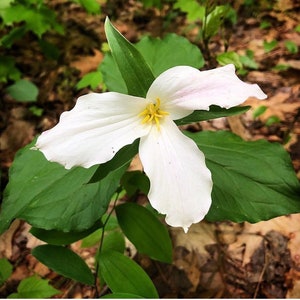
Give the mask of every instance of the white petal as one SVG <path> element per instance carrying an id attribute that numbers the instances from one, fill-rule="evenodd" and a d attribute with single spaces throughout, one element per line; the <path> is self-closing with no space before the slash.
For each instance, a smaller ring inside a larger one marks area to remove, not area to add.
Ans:
<path id="1" fill-rule="evenodd" d="M 51 161 L 57 162 L 63 165 L 68 169 L 74 166 L 78 166 L 89 167 L 93 165 L 106 162 L 113 158 L 116 152 L 124 146 L 131 143 L 136 139 L 148 133 L 150 126 L 141 125 L 141 119 L 138 115 L 145 107 L 146 103 L 146 99 L 111 92 L 99 94 L 93 93 L 86 95 L 80 97 L 72 110 L 62 114 L 59 122 L 56 126 L 40 135 L 36 144 L 36 148 L 43 152 L 46 158 Z"/>
<path id="2" fill-rule="evenodd" d="M 150 180 L 150 190 L 148 196 L 151 205 L 159 212 L 166 215 L 166 222 L 170 225 L 176 227 L 183 227 L 186 232 L 191 224 L 201 221 L 207 213 L 211 204 L 211 195 L 212 185 L 211 174 L 205 163 L 205 159 L 203 154 L 192 140 L 181 133 L 171 118 L 166 117 L 162 123 L 160 131 L 154 126 L 149 134 L 141 138 L 139 149 L 139 155 L 145 171 Z"/>
<path id="3" fill-rule="evenodd" d="M 229 108 L 241 104 L 250 97 L 255 97 L 259 99 L 264 99 L 267 97 L 257 84 L 251 84 L 243 82 L 236 76 L 234 65 L 230 64 L 222 67 L 206 71 L 200 71 L 192 67 L 184 66 L 180 66 L 169 69 L 158 76 L 151 86 L 147 94 L 147 99 L 154 101 L 158 96 L 162 103 L 161 108 L 169 112 L 171 116 L 174 120 L 185 116 L 188 111 L 199 110 L 209 110 L 209 105 L 217 105 L 221 107 Z M 181 114 L 180 108 L 185 110 Z"/>

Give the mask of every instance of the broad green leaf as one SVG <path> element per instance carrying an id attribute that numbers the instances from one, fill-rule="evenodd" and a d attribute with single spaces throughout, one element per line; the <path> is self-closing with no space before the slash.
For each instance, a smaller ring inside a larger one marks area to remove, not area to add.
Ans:
<path id="1" fill-rule="evenodd" d="M 6 88 L 6 90 L 11 97 L 18 101 L 23 102 L 33 102 L 37 100 L 37 98 L 39 91 L 36 85 L 28 80 L 24 80 L 22 79 L 13 84 Z"/>
<path id="2" fill-rule="evenodd" d="M 6 230 L 10 223 L 15 218 L 20 218 L 25 220 L 35 227 L 49 230 L 53 229 L 66 232 L 73 231 L 82 231 L 92 227 L 97 220 L 105 213 L 112 196 L 117 189 L 121 178 L 129 164 L 124 164 L 119 167 L 116 166 L 111 172 L 107 171 L 104 178 L 101 182 L 89 183 L 98 167 L 94 166 L 88 169 L 77 167 L 67 170 L 61 165 L 47 161 L 40 151 L 30 149 L 34 144 L 34 142 L 18 152 L 10 170 L 9 182 L 4 192 L 4 198 L 0 215 L 0 232 Z"/>
<path id="3" fill-rule="evenodd" d="M 113 294 L 108 294 L 101 297 L 101 298 L 105 298 L 120 299 L 128 299 L 143 298 L 143 297 L 137 295 L 126 293 L 111 293 Z"/>
<path id="4" fill-rule="evenodd" d="M 186 117 L 182 118 L 184 119 L 176 120 L 175 122 L 178 126 L 181 125 L 189 124 L 194 122 L 198 122 L 217 118 L 230 116 L 240 114 L 245 112 L 249 110 L 250 106 L 233 107 L 229 109 L 222 108 L 218 106 L 212 105 L 209 111 L 203 110 L 199 110 L 195 111 L 191 114 Z"/>
<path id="5" fill-rule="evenodd" d="M 67 245 L 79 240 L 80 240 L 94 232 L 99 228 L 103 226 L 102 222 L 99 220 L 90 228 L 86 230 L 77 232 L 75 231 L 68 232 L 64 232 L 56 230 L 47 230 L 34 227 L 30 228 L 30 233 L 39 239 L 53 245 Z"/>
<path id="6" fill-rule="evenodd" d="M 81 245 L 82 249 L 83 248 L 91 247 L 97 244 L 101 239 L 102 229 L 99 229 L 95 231 L 88 236 L 83 239 Z"/>
<path id="7" fill-rule="evenodd" d="M 94 284 L 94 277 L 91 271 L 87 265 L 80 256 L 75 253 L 69 249 L 65 247 L 53 245 L 42 245 L 37 247 L 32 250 L 32 255 L 48 267 L 57 273 L 64 276 L 85 284 L 92 285 Z"/>
<path id="8" fill-rule="evenodd" d="M 227 52 L 217 55 L 217 60 L 220 65 L 234 64 L 237 69 L 242 69 L 243 66 L 240 60 L 240 57 L 236 52 L 232 51 L 228 51 L 230 52 Z"/>
<path id="9" fill-rule="evenodd" d="M 144 193 L 144 194 L 148 194 L 150 186 L 150 182 L 148 178 L 145 174 L 140 171 L 131 171 L 125 173 L 122 178 L 121 181 L 122 186 L 124 187 L 127 193 L 127 196 L 131 197 L 132 196 L 138 191 L 140 191 Z"/>
<path id="10" fill-rule="evenodd" d="M 134 244 L 139 252 L 146 254 L 150 257 L 159 261 L 171 263 L 172 259 L 172 244 L 167 229 L 158 219 L 155 215 L 145 208 L 134 203 L 126 203 L 116 207 L 116 212 L 119 224 L 121 228 L 130 241 Z"/>
<path id="11" fill-rule="evenodd" d="M 99 259 L 99 267 L 102 275 L 105 281 L 113 293 L 127 293 L 137 295 L 146 298 L 158 298 L 157 292 L 150 278 L 145 272 L 139 265 L 129 258 L 118 252 L 114 251 L 108 251 L 100 254 Z"/>
<path id="12" fill-rule="evenodd" d="M 165 35 L 162 39 L 158 38 L 147 37 L 143 37 L 135 46 L 143 56 L 153 71 L 154 76 L 156 77 L 166 70 L 170 68 L 175 66 L 182 65 L 190 66 L 200 69 L 204 64 L 204 59 L 201 52 L 198 47 L 191 43 L 185 38 L 177 35 L 173 33 Z M 172 55 L 170 55 L 170 51 L 172 51 Z"/>
<path id="13" fill-rule="evenodd" d="M 0 288 L 3 285 L 6 280 L 10 277 L 12 273 L 13 267 L 8 260 L 4 258 L 0 258 Z"/>
<path id="14" fill-rule="evenodd" d="M 174 2 L 174 7 L 175 9 L 179 9 L 183 12 L 187 13 L 187 20 L 191 22 L 197 21 L 199 20 L 203 20 L 203 19 L 205 15 L 205 7 L 204 5 L 200 5 L 197 0 L 176 0 L 175 4 Z"/>
<path id="15" fill-rule="evenodd" d="M 105 31 L 106 35 L 111 51 L 113 57 L 119 69 L 126 84 L 128 94 L 135 96 L 145 97 L 146 94 L 151 84 L 155 80 L 151 70 L 145 60 L 136 48 L 123 36 L 120 33 L 110 22 L 108 18 L 106 18 L 105 25 Z"/>
<path id="16" fill-rule="evenodd" d="M 60 291 L 56 289 L 49 285 L 49 280 L 41 279 L 36 276 L 31 276 L 33 277 L 26 278 L 21 281 L 17 289 L 17 293 L 14 293 L 8 296 L 8 298 L 13 299 L 19 298 L 23 299 L 30 298 L 28 299 L 39 298 L 49 298 L 53 297 L 53 296 L 61 293 Z"/>
<path id="17" fill-rule="evenodd" d="M 106 232 L 104 238 L 102 248 L 101 252 L 102 251 L 104 252 L 109 251 L 115 251 L 119 252 L 123 254 L 125 250 L 125 239 L 123 234 L 119 231 L 108 231 L 110 232 Z"/>
<path id="18" fill-rule="evenodd" d="M 155 77 L 156 77 L 164 71 L 172 67 L 180 65 L 188 65 L 197 68 L 201 68 L 204 64 L 204 60 L 198 47 L 192 44 L 186 39 L 174 34 L 168 34 L 161 39 L 159 38 L 143 37 L 135 46 L 145 59 L 152 70 Z M 127 93 L 126 85 L 118 68 L 113 58 L 109 52 L 105 57 L 100 67 L 106 86 L 112 91 L 123 93 Z M 170 55 L 170 51 L 172 51 L 172 55 Z"/>
<path id="19" fill-rule="evenodd" d="M 281 145 L 274 143 L 270 143 L 264 140 L 249 142 L 244 141 L 239 137 L 229 132 L 224 131 L 214 132 L 205 131 L 195 134 L 186 132 L 185 134 L 194 140 L 200 149 L 205 155 L 207 167 L 212 171 L 213 187 L 212 196 L 213 202 L 206 219 L 212 221 L 230 220 L 236 222 L 258 222 L 282 215 L 300 212 L 300 185 L 295 173 L 288 154 Z"/>

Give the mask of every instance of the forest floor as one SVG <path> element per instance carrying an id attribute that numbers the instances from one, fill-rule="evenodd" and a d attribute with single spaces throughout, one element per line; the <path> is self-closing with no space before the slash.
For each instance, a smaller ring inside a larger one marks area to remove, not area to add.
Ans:
<path id="1" fill-rule="evenodd" d="M 156 262 L 138 254 L 134 258 L 145 268 L 157 287 L 160 297 L 175 298 L 300 298 L 300 213 L 253 224 L 245 223 L 238 224 L 229 222 L 212 223 L 202 222 L 192 226 L 188 234 L 176 229 L 170 229 L 174 247 L 173 263 L 169 265 Z M 186 37 L 197 45 L 196 31 L 186 31 L 187 22 L 183 14 L 178 14 L 167 25 L 166 20 L 168 10 L 144 9 L 141 3 L 134 1 L 113 1 L 113 5 L 104 5 L 102 15 L 88 15 L 80 6 L 60 0 L 53 0 L 50 5 L 56 10 L 60 22 L 64 24 L 67 33 L 63 36 L 52 35 L 52 39 L 60 48 L 62 54 L 58 60 L 45 60 L 34 37 L 29 34 L 10 50 L 9 54 L 15 57 L 20 68 L 40 89 L 38 101 L 35 105 L 44 110 L 40 117 L 33 115 L 30 109 L 32 104 L 17 102 L 8 96 L 0 85 L 0 148 L 2 177 L 1 184 L 2 192 L 8 180 L 8 170 L 17 151 L 31 141 L 35 135 L 55 125 L 61 113 L 73 107 L 77 97 L 88 92 L 88 88 L 77 92 L 75 85 L 83 75 L 96 69 L 103 58 L 100 46 L 106 41 L 103 25 L 106 14 L 111 16 L 112 23 L 132 42 L 137 42 L 144 33 L 158 37 L 169 31 Z M 238 21 L 231 33 L 229 50 L 242 54 L 247 49 L 253 50 L 255 60 L 260 67 L 256 70 L 251 70 L 243 76 L 243 80 L 259 84 L 269 98 L 264 103 L 251 99 L 247 103 L 253 107 L 241 116 L 217 119 L 192 125 L 194 130 L 230 130 L 247 140 L 265 139 L 271 142 L 280 142 L 289 153 L 296 173 L 300 180 L 300 68 L 299 51 L 295 54 L 290 53 L 285 46 L 285 41 L 292 41 L 300 48 L 300 34 L 293 29 L 300 24 L 300 5 L 295 1 L 278 1 L 278 6 L 253 13 L 246 12 L 236 0 L 236 9 L 238 13 Z M 20 221 L 15 221 L 7 232 L 0 237 L 0 257 L 7 257 L 14 266 L 13 274 L 4 287 L 0 288 L 0 297 L 4 297 L 15 291 L 19 281 L 35 273 L 50 280 L 52 284 L 63 292 L 58 298 L 85 298 L 93 297 L 93 291 L 88 287 L 63 278 L 48 269 L 32 257 L 29 251 L 41 242 L 28 233 L 30 225 Z M 80 248 L 80 241 L 71 246 L 92 266 L 93 249 Z M 278 40 L 278 44 L 272 51 L 266 52 L 263 46 L 264 41 Z M 220 37 L 215 37 L 210 46 L 212 51 L 220 51 L 222 47 Z M 268 109 L 257 118 L 253 118 L 253 111 L 263 104 Z M 269 20 L 271 27 L 264 29 L 260 28 L 261 20 Z M 279 121 L 271 125 L 267 125 L 268 119 L 275 116 Z M 285 70 L 279 70 L 275 68 L 278 64 L 291 66 Z M 206 64 L 205 68 L 216 67 Z"/>

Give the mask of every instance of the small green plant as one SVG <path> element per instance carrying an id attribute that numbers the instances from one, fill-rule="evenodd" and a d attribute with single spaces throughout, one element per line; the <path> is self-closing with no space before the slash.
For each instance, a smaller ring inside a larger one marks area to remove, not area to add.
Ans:
<path id="1" fill-rule="evenodd" d="M 297 54 L 299 49 L 298 48 L 297 44 L 295 42 L 288 40 L 287 39 L 284 43 L 285 46 L 288 51 L 292 54 Z"/>
<path id="2" fill-rule="evenodd" d="M 263 45 L 264 49 L 264 50 L 266 53 L 270 52 L 276 48 L 278 44 L 278 41 L 277 40 L 273 40 L 269 42 L 268 41 L 264 41 Z"/>

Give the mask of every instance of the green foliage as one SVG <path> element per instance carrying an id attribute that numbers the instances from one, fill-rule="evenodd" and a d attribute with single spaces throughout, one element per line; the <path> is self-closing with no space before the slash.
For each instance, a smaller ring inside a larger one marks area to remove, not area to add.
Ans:
<path id="1" fill-rule="evenodd" d="M 103 225 L 101 221 L 99 220 L 90 228 L 86 230 L 77 232 L 75 231 L 68 232 L 64 232 L 56 230 L 47 230 L 34 227 L 30 228 L 30 233 L 39 239 L 53 245 L 67 245 L 84 238 L 94 232 Z"/>
<path id="2" fill-rule="evenodd" d="M 229 109 L 222 108 L 214 105 L 211 105 L 209 111 L 203 110 L 197 110 L 183 119 L 177 120 L 175 122 L 178 126 L 181 125 L 189 124 L 194 122 L 198 122 L 222 117 L 231 116 L 243 113 L 249 110 L 250 106 L 233 107 Z"/>
<path id="3" fill-rule="evenodd" d="M 31 31 L 36 34 L 40 39 L 44 33 L 48 31 L 53 30 L 61 34 L 65 33 L 64 32 L 63 27 L 57 23 L 55 13 L 44 4 L 43 1 L 24 1 L 17 1 L 9 3 L 11 4 L 5 7 L 4 9 L 0 10 L 0 15 L 5 25 L 10 26 L 22 23 L 21 27 L 25 28 L 24 34 L 27 31 Z"/>
<path id="4" fill-rule="evenodd" d="M 224 131 L 214 132 L 205 131 L 194 134 L 190 133 L 185 134 L 195 141 L 200 150 L 204 152 L 208 168 L 211 170 L 214 184 L 212 194 L 212 205 L 205 219 L 212 221 L 230 220 L 236 222 L 256 222 L 270 219 L 277 216 L 299 212 L 300 208 L 300 185 L 293 169 L 289 155 L 280 144 L 271 144 L 264 140 L 249 142 L 244 141 L 239 137 L 229 132 Z"/>
<path id="5" fill-rule="evenodd" d="M 111 170 L 107 173 L 105 178 L 99 182 L 89 183 L 94 174 L 97 169 L 97 166 L 87 169 L 78 167 L 67 170 L 61 165 L 47 161 L 41 152 L 30 150 L 34 142 L 18 152 L 10 170 L 9 183 L 4 192 L 4 198 L 0 215 L 0 232 L 4 232 L 14 218 L 20 218 L 25 220 L 36 227 L 48 230 L 71 231 L 82 231 L 89 228 L 105 213 L 112 196 L 118 187 L 120 180 L 128 165 L 126 163 Z"/>
<path id="6" fill-rule="evenodd" d="M 292 54 L 297 54 L 298 52 L 298 47 L 296 43 L 292 41 L 286 40 L 288 41 L 284 41 L 286 42 L 284 43 L 287 50 Z"/>
<path id="7" fill-rule="evenodd" d="M 8 298 L 14 299 L 18 298 L 22 299 L 30 298 L 28 299 L 39 298 L 50 298 L 56 295 L 61 293 L 60 291 L 56 289 L 49 285 L 49 280 L 41 279 L 36 276 L 32 276 L 22 280 L 19 285 L 17 289 L 17 293 L 14 293 L 8 296 Z"/>
<path id="8" fill-rule="evenodd" d="M 260 25 L 260 29 L 266 29 L 270 28 L 272 24 L 268 21 L 264 20 L 262 21 L 261 21 Z"/>
<path id="9" fill-rule="evenodd" d="M 69 249 L 61 246 L 49 245 L 43 245 L 37 247 L 32 250 L 32 255 L 45 265 L 59 274 L 85 284 L 90 285 L 94 285 L 94 277 L 91 271 L 82 258 L 75 253 Z"/>
<path id="10" fill-rule="evenodd" d="M 263 105 L 260 105 L 260 106 L 256 108 L 253 112 L 253 118 L 257 118 L 263 114 L 267 109 L 267 106 Z"/>
<path id="11" fill-rule="evenodd" d="M 219 64 L 221 65 L 234 64 L 237 69 L 242 69 L 243 65 L 240 60 L 240 56 L 235 52 L 234 51 L 231 51 L 227 52 L 220 54 L 216 57 Z"/>
<path id="12" fill-rule="evenodd" d="M 176 1 L 173 7 L 176 9 L 180 9 L 183 12 L 187 14 L 187 20 L 191 22 L 193 22 L 201 20 L 201 21 L 204 19 L 205 15 L 205 6 L 198 3 L 198 1 L 194 0 L 176 0 Z"/>
<path id="13" fill-rule="evenodd" d="M 240 61 L 244 67 L 252 69 L 258 69 L 258 64 L 255 62 L 254 57 L 254 52 L 251 50 L 247 50 L 245 55 L 242 55 L 239 57 Z"/>
<path id="14" fill-rule="evenodd" d="M 163 0 L 138 0 L 143 3 L 144 7 L 148 8 L 152 8 L 157 7 L 155 8 L 161 9 L 163 4 Z"/>
<path id="15" fill-rule="evenodd" d="M 143 56 L 147 62 L 147 68 L 150 67 L 155 77 L 162 73 L 164 71 L 172 67 L 179 65 L 188 65 L 197 68 L 201 68 L 204 64 L 203 56 L 197 47 L 184 38 L 173 34 L 167 34 L 164 38 L 160 39 L 159 38 L 143 37 L 135 46 Z M 123 93 L 127 93 L 127 88 L 123 78 L 126 74 L 125 69 L 122 75 L 118 68 L 118 66 L 110 54 L 106 54 L 100 68 L 102 72 L 104 81 L 106 85 L 111 91 L 115 91 Z M 177 49 L 171 56 L 170 54 L 170 49 Z M 136 62 L 132 61 L 133 65 Z M 147 74 L 142 75 L 147 77 Z"/>
<path id="16" fill-rule="evenodd" d="M 119 293 L 132 294 L 146 298 L 158 298 L 157 292 L 151 280 L 145 272 L 139 265 L 129 258 L 116 251 L 107 251 L 99 254 L 99 265 L 101 273 L 106 283 L 110 289 L 114 293 Z"/>
<path id="17" fill-rule="evenodd" d="M 103 81 L 102 74 L 100 70 L 96 70 L 98 71 L 95 71 L 88 73 L 82 77 L 80 81 L 76 84 L 76 87 L 78 90 L 86 87 L 90 87 L 93 90 L 97 88 Z"/>
<path id="18" fill-rule="evenodd" d="M 72 0 L 75 2 L 79 4 L 83 7 L 84 7 L 87 12 L 93 14 L 100 14 L 101 12 L 101 7 L 97 0 Z"/>
<path id="19" fill-rule="evenodd" d="M 21 76 L 21 72 L 19 70 L 15 65 L 15 62 L 13 57 L 7 56 L 0 56 L 0 67 L 1 65 L 0 72 L 0 82 L 4 82 L 5 84 L 8 80 L 12 80 L 15 81 L 19 80 Z"/>
<path id="20" fill-rule="evenodd" d="M 147 176 L 143 173 L 139 171 L 133 171 L 129 172 L 126 172 L 123 176 L 121 180 L 121 185 L 125 188 L 126 192 L 129 197 L 133 196 L 135 193 L 140 191 L 144 193 L 144 194 L 148 194 L 148 193 L 150 186 L 150 182 Z"/>
<path id="21" fill-rule="evenodd" d="M 172 259 L 172 246 L 170 238 L 166 228 L 157 218 L 154 214 L 142 206 L 132 203 L 126 203 L 116 207 L 116 212 L 119 224 L 121 228 L 130 241 L 134 244 L 139 252 L 145 254 L 154 259 L 165 262 L 171 263 Z"/>
<path id="22" fill-rule="evenodd" d="M 123 77 L 127 90 L 130 95 L 144 97 L 154 79 L 154 77 L 151 70 L 143 57 L 135 47 L 128 41 L 113 27 L 108 18 L 107 18 L 105 22 L 105 30 L 106 34 L 113 58 L 118 66 L 119 70 Z"/>
<path id="23" fill-rule="evenodd" d="M 37 99 L 39 91 L 36 85 L 33 83 L 27 80 L 21 79 L 23 80 L 19 80 L 13 84 L 6 88 L 7 93 L 13 98 L 16 100 L 20 102 L 35 102 Z"/>
<path id="24" fill-rule="evenodd" d="M 280 118 L 276 116 L 270 116 L 267 120 L 265 124 L 266 126 L 270 126 L 277 123 L 280 123 Z"/>
<path id="25" fill-rule="evenodd" d="M 0 258 L 0 287 L 4 284 L 6 280 L 10 277 L 12 273 L 13 267 L 8 260 L 4 258 Z"/>
<path id="26" fill-rule="evenodd" d="M 266 53 L 270 52 L 276 48 L 278 43 L 276 40 L 273 40 L 269 42 L 265 41 L 264 42 L 263 44 L 264 50 Z"/>

